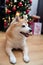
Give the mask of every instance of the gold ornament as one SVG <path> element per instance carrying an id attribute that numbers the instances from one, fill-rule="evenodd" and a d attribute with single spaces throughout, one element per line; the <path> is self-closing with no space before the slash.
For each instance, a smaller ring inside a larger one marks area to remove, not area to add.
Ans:
<path id="1" fill-rule="evenodd" d="M 16 7 L 19 8 L 19 6 Z"/>
<path id="2" fill-rule="evenodd" d="M 12 4 L 11 7 L 13 6 Z"/>
<path id="3" fill-rule="evenodd" d="M 8 19 L 10 23 L 10 15 L 8 18 Z"/>
<path id="4" fill-rule="evenodd" d="M 23 1 L 25 0 L 21 0 Z"/>
<path id="5" fill-rule="evenodd" d="M 12 20 L 14 20 L 14 17 L 12 17 Z"/>
<path id="6" fill-rule="evenodd" d="M 26 2 L 25 5 L 26 7 Z"/>
<path id="7" fill-rule="evenodd" d="M 8 27 L 10 24 L 11 23 L 8 23 Z"/>
<path id="8" fill-rule="evenodd" d="M 3 21 L 6 22 L 6 19 Z"/>
<path id="9" fill-rule="evenodd" d="M 10 7 L 10 4 L 9 5 Z"/>
<path id="10" fill-rule="evenodd" d="M 31 10 L 31 7 L 27 8 L 30 10 Z"/>
<path id="11" fill-rule="evenodd" d="M 25 10 L 24 13 L 25 14 L 26 14 Z"/>
<path id="12" fill-rule="evenodd" d="M 3 21 L 5 18 L 2 18 Z"/>
<path id="13" fill-rule="evenodd" d="M 16 0 L 14 0 L 14 3 L 18 1 Z"/>
<path id="14" fill-rule="evenodd" d="M 30 18 L 29 20 L 31 21 L 33 19 Z"/>
<path id="15" fill-rule="evenodd" d="M 5 14 L 7 11 L 7 7 L 5 7 Z"/>
<path id="16" fill-rule="evenodd" d="M 16 12 L 16 16 L 19 16 L 20 14 L 20 12 Z"/>

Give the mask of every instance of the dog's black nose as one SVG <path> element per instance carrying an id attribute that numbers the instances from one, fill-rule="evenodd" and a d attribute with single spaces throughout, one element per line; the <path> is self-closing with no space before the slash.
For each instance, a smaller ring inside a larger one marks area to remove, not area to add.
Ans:
<path id="1" fill-rule="evenodd" d="M 32 32 L 32 28 L 31 30 L 28 31 L 31 32 Z"/>

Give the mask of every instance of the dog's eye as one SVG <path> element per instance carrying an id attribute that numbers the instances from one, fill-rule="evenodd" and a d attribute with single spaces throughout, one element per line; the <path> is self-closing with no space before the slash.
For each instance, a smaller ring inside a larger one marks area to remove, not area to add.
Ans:
<path id="1" fill-rule="evenodd" d="M 22 25 L 22 27 L 25 27 L 25 25 Z"/>

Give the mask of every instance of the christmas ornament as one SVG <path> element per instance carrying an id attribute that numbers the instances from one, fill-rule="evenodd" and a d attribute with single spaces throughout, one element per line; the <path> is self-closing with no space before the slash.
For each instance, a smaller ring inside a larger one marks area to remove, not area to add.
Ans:
<path id="1" fill-rule="evenodd" d="M 14 0 L 14 3 L 18 1 L 16 0 Z"/>
<path id="2" fill-rule="evenodd" d="M 16 12 L 16 16 L 20 17 L 18 16 L 20 16 L 20 12 Z"/>
<path id="3" fill-rule="evenodd" d="M 29 21 L 28 24 L 31 25 L 32 23 L 32 21 Z"/>
<path id="4" fill-rule="evenodd" d="M 8 18 L 8 19 L 10 23 L 11 18 L 10 20 L 10 15 Z"/>
<path id="5" fill-rule="evenodd" d="M 28 5 L 25 7 L 28 8 Z"/>
<path id="6" fill-rule="evenodd" d="M 14 17 L 12 17 L 12 20 L 14 20 Z"/>
<path id="7" fill-rule="evenodd" d="M 25 0 L 20 0 L 23 1 Z"/>
<path id="8" fill-rule="evenodd" d="M 25 2 L 25 7 L 27 5 Z"/>
<path id="9" fill-rule="evenodd" d="M 10 4 L 9 5 L 10 7 Z"/>
<path id="10" fill-rule="evenodd" d="M 5 18 L 2 18 L 3 21 Z"/>
<path id="11" fill-rule="evenodd" d="M 8 27 L 10 25 L 8 22 Z"/>
<path id="12" fill-rule="evenodd" d="M 7 24 L 9 27 L 11 19 L 9 15 L 8 20 L 8 24 Z"/>
<path id="13" fill-rule="evenodd" d="M 10 6 L 14 5 L 12 4 L 14 3 L 10 2 Z"/>
<path id="14" fill-rule="evenodd" d="M 6 4 L 9 4 L 10 1 L 8 0 L 6 0 Z"/>
<path id="15" fill-rule="evenodd" d="M 24 11 L 24 14 L 26 14 L 26 11 Z"/>
<path id="16" fill-rule="evenodd" d="M 8 21 L 4 20 L 4 28 L 8 27 L 7 26 L 7 22 Z"/>
<path id="17" fill-rule="evenodd" d="M 32 1 L 32 0 L 30 0 L 29 2 L 31 5 Z"/>
<path id="18" fill-rule="evenodd" d="M 10 14 L 12 12 L 8 9 L 6 9 L 5 13 L 8 14 Z"/>
<path id="19" fill-rule="evenodd" d="M 30 10 L 31 10 L 31 7 L 27 8 Z"/>
<path id="20" fill-rule="evenodd" d="M 16 7 L 19 8 L 19 6 Z"/>
<path id="21" fill-rule="evenodd" d="M 22 2 L 19 2 L 18 5 L 19 7 L 23 6 Z"/>
<path id="22" fill-rule="evenodd" d="M 9 4 L 9 7 L 12 7 L 13 5 L 14 4 Z"/>
<path id="23" fill-rule="evenodd" d="M 3 21 L 7 21 L 5 22 L 4 23 L 5 28 L 7 26 L 8 27 L 13 19 L 16 17 L 19 17 L 19 15 L 22 19 L 24 17 L 27 21 L 31 21 L 29 23 L 30 25 L 32 20 L 30 20 L 31 18 L 29 14 L 28 14 L 30 11 L 31 10 L 30 7 L 32 3 L 32 0 L 4 0 L 6 1 L 5 6 L 5 16 L 7 17 L 2 18 Z M 25 15 L 27 16 L 24 16 Z M 28 17 L 28 15 L 29 15 L 29 16 Z"/>
<path id="24" fill-rule="evenodd" d="M 13 6 L 12 4 L 11 7 Z"/>
<path id="25" fill-rule="evenodd" d="M 30 10 L 28 8 L 26 11 L 26 14 L 28 14 Z"/>
<path id="26" fill-rule="evenodd" d="M 30 21 L 32 21 L 31 17 L 29 20 Z"/>
<path id="27" fill-rule="evenodd" d="M 23 15 L 23 17 L 28 23 L 27 17 L 28 19 L 27 15 Z"/>
<path id="28" fill-rule="evenodd" d="M 14 3 L 10 2 L 11 5 Z"/>
<path id="29" fill-rule="evenodd" d="M 26 19 L 28 18 L 27 15 L 23 15 L 23 18 Z"/>
<path id="30" fill-rule="evenodd" d="M 16 6 L 14 4 L 14 8 L 13 6 L 12 11 L 16 11 Z"/>

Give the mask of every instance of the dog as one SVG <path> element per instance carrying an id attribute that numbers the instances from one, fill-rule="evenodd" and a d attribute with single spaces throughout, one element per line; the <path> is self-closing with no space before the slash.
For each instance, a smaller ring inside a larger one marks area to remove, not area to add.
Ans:
<path id="1" fill-rule="evenodd" d="M 29 62 L 30 60 L 28 54 L 28 48 L 26 42 L 26 40 L 29 35 L 29 33 L 33 30 L 28 26 L 27 22 L 28 21 L 23 18 L 22 20 L 20 17 L 15 17 L 15 18 L 11 23 L 9 27 L 6 32 L 6 52 L 8 55 L 10 59 L 10 62 L 14 64 L 16 63 L 16 59 L 15 56 L 12 51 L 13 48 L 18 49 L 19 48 L 23 50 L 23 58 L 25 62 Z"/>

